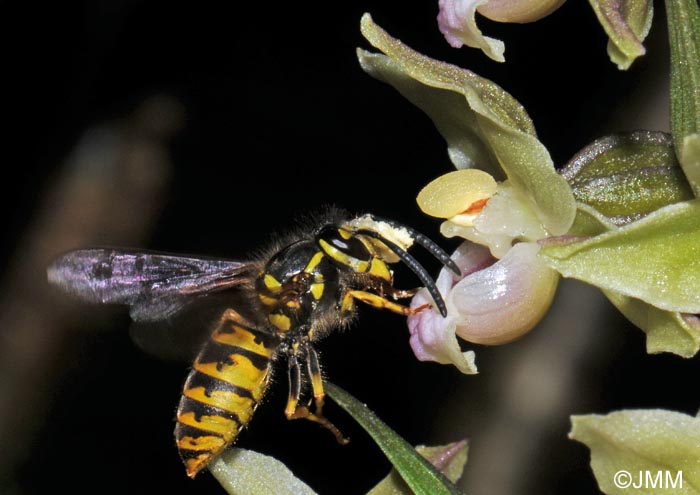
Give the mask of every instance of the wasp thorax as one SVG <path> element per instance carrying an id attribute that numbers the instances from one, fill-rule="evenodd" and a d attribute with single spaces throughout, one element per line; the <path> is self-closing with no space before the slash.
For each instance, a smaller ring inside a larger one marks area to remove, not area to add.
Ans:
<path id="1" fill-rule="evenodd" d="M 285 333 L 297 327 L 302 322 L 309 320 L 316 311 L 332 307 L 337 296 L 338 272 L 319 249 L 314 241 L 304 240 L 286 247 L 270 259 L 256 280 L 255 284 L 257 296 L 267 320 L 278 332 Z"/>

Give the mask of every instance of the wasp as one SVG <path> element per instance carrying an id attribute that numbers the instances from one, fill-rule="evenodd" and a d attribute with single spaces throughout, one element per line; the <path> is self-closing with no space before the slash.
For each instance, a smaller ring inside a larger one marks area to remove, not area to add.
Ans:
<path id="1" fill-rule="evenodd" d="M 334 210 L 329 212 L 311 228 L 289 236 L 249 261 L 225 260 L 118 249 L 85 249 L 68 252 L 54 261 L 48 269 L 48 278 L 51 283 L 88 302 L 125 304 L 129 306 L 131 319 L 138 322 L 168 319 L 196 299 L 219 292 L 236 294 L 213 327 L 195 359 L 185 383 L 176 415 L 175 439 L 188 476 L 195 477 L 211 460 L 234 442 L 242 429 L 249 423 L 269 384 L 274 361 L 286 357 L 289 385 L 285 414 L 287 419 L 310 419 L 330 430 L 341 444 L 347 442 L 340 432 L 323 414 L 324 390 L 320 363 L 314 344 L 334 329 L 347 326 L 356 314 L 356 302 L 404 315 L 420 312 L 426 307 L 411 308 L 396 301 L 412 296 L 417 291 L 395 289 L 390 264 L 402 262 L 410 268 L 429 292 L 437 309 L 445 316 L 446 307 L 434 281 L 420 263 L 406 251 L 414 244 L 421 245 L 447 267 L 459 274 L 459 268 L 436 243 L 407 226 L 371 215 L 353 216 Z"/>

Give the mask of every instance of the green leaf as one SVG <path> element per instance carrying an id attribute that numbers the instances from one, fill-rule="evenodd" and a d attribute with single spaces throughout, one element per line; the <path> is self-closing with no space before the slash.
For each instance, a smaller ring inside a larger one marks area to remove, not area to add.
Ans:
<path id="1" fill-rule="evenodd" d="M 461 441 L 441 446 L 430 447 L 420 446 L 416 446 L 416 451 L 425 458 L 445 475 L 448 479 L 454 483 L 458 481 L 461 476 L 467 461 L 468 444 L 466 440 Z M 388 476 L 378 483 L 367 495 L 413 495 L 413 491 L 408 486 L 395 469 L 393 469 Z"/>
<path id="2" fill-rule="evenodd" d="M 562 176 L 570 183 L 576 200 L 594 208 L 617 226 L 634 221 L 663 206 L 693 198 L 693 194 L 676 159 L 672 141 L 669 135 L 659 132 L 639 131 L 631 133 L 607 136 L 591 143 L 574 156 L 561 171 Z"/>
<path id="3" fill-rule="evenodd" d="M 650 29 L 653 17 L 653 0 L 589 0 L 598 19 L 609 38 L 608 47 L 608 53 L 611 61 L 617 65 L 620 70 L 627 70 L 636 58 L 645 54 L 646 50 L 642 43 Z"/>
<path id="4" fill-rule="evenodd" d="M 513 185 L 529 197 L 536 205 L 541 222 L 550 233 L 557 235 L 565 233 L 572 224 L 575 214 L 575 203 L 569 185 L 555 170 L 549 153 L 537 138 L 531 120 L 520 104 L 510 95 L 494 83 L 467 70 L 425 57 L 390 36 L 373 22 L 369 14 L 364 14 L 361 24 L 362 32 L 371 44 L 387 55 L 373 54 L 360 49 L 358 55 L 362 68 L 376 78 L 390 84 L 413 103 L 427 113 L 448 143 L 448 152 L 457 168 L 480 168 L 499 178 L 507 177 Z"/>
<path id="5" fill-rule="evenodd" d="M 357 421 L 370 435 L 387 457 L 404 480 L 416 495 L 460 495 L 461 493 L 450 480 L 437 470 L 409 444 L 364 405 L 338 386 L 328 382 L 325 384 L 328 395 Z"/>
<path id="6" fill-rule="evenodd" d="M 700 199 L 668 205 L 652 213 L 640 220 L 591 238 L 566 238 L 547 240 L 539 253 L 547 263 L 565 276 L 580 279 L 598 287 L 641 300 L 661 309 L 686 313 L 700 314 L 700 205 Z"/>
<path id="7" fill-rule="evenodd" d="M 293 474 L 284 464 L 272 457 L 248 450 L 237 448 L 230 448 L 218 456 L 209 466 L 210 472 L 230 495 L 316 495 L 314 491 L 297 478 Z"/>
<path id="8" fill-rule="evenodd" d="M 666 0 L 667 17 L 671 52 L 671 127 L 677 155 L 681 165 L 696 196 L 700 194 L 700 11 L 696 0 Z"/>
<path id="9" fill-rule="evenodd" d="M 700 418 L 665 410 L 622 410 L 603 416 L 597 415 L 573 416 L 570 437 L 587 445 L 591 451 L 591 465 L 601 491 L 609 495 L 649 494 L 700 495 Z M 662 483 L 653 488 L 646 481 L 646 471 L 654 479 L 661 473 Z M 640 472 L 645 488 L 634 488 L 639 484 Z M 682 472 L 682 486 L 678 486 L 678 472 Z M 628 481 L 635 484 L 624 486 Z"/>
<path id="10" fill-rule="evenodd" d="M 700 321 L 697 316 L 662 310 L 638 299 L 628 297 L 610 290 L 603 290 L 606 296 L 628 320 L 645 332 L 647 353 L 653 353 L 669 352 L 684 357 L 693 357 L 700 349 Z M 576 219 L 568 235 L 575 236 L 588 237 L 597 235 L 618 228 L 589 205 L 579 204 Z"/>

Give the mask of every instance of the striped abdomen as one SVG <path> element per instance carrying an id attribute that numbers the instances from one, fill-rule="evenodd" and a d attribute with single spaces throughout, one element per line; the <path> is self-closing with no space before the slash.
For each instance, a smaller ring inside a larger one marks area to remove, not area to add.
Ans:
<path id="1" fill-rule="evenodd" d="M 193 477 L 218 454 L 234 441 L 240 431 L 250 420 L 265 391 L 269 379 L 271 359 L 278 342 L 276 337 L 244 325 L 240 316 L 234 310 L 228 310 L 197 358 L 185 384 L 182 397 L 178 408 L 175 435 L 180 454 L 186 466 L 188 476 Z"/>

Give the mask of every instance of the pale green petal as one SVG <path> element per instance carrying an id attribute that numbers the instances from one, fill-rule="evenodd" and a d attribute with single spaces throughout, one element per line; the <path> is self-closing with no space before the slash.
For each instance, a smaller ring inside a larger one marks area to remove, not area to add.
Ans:
<path id="1" fill-rule="evenodd" d="M 636 58 L 645 54 L 646 50 L 642 43 L 650 29 L 653 17 L 653 0 L 589 0 L 598 19 L 609 38 L 608 47 L 608 53 L 611 61 L 617 65 L 620 70 L 627 70 Z"/>
<path id="2" fill-rule="evenodd" d="M 607 298 L 634 324 L 646 333 L 646 344 L 647 352 L 651 354 L 665 352 L 669 352 L 686 358 L 693 357 L 700 349 L 700 322 L 697 316 L 675 312 L 664 311 L 640 300 L 628 297 L 609 291 L 604 291 Z"/>
<path id="3" fill-rule="evenodd" d="M 209 465 L 209 470 L 229 495 L 316 495 L 314 491 L 299 479 L 282 463 L 275 458 L 252 451 L 233 447 L 226 450 Z"/>
<path id="4" fill-rule="evenodd" d="M 603 416 L 597 415 L 573 416 L 570 437 L 587 445 L 591 451 L 591 465 L 601 491 L 609 495 L 627 495 L 631 493 L 650 495 L 700 495 L 700 418 L 665 410 L 622 410 Z M 646 481 L 646 471 L 655 479 L 660 472 L 663 482 L 652 489 Z M 641 473 L 646 488 L 635 488 Z M 679 471 L 683 483 L 679 483 Z M 629 481 L 633 484 L 624 487 Z"/>
<path id="5" fill-rule="evenodd" d="M 628 320 L 645 332 L 647 352 L 651 354 L 655 353 L 668 352 L 684 357 L 693 357 L 700 349 L 700 323 L 697 316 L 662 310 L 638 299 L 625 296 L 609 290 L 603 290 L 606 296 Z M 588 205 L 579 204 L 576 220 L 569 234 L 576 236 L 594 236 L 618 228 L 605 217 Z"/>
<path id="6" fill-rule="evenodd" d="M 540 250 L 540 256 L 551 266 L 565 276 L 580 279 L 600 288 L 645 301 L 661 309 L 686 313 L 700 313 L 700 214 L 700 199 L 666 206 L 638 221 L 626 225 L 616 230 L 583 240 L 579 239 L 568 240 L 564 238 L 559 242 L 549 242 Z"/>
<path id="7" fill-rule="evenodd" d="M 533 125 L 528 115 L 516 100 L 497 85 L 469 71 L 425 57 L 393 38 L 373 23 L 369 14 L 362 17 L 362 32 L 369 42 L 387 55 L 372 54 L 358 49 L 358 56 L 363 69 L 375 77 L 390 84 L 430 116 L 447 141 L 450 157 L 458 161 L 454 164 L 459 168 L 480 168 L 499 178 L 508 177 L 513 185 L 530 197 L 537 206 L 539 219 L 552 235 L 564 234 L 572 224 L 575 214 L 575 204 L 571 190 L 566 182 L 555 170 L 549 153 L 536 137 Z"/>
<path id="8" fill-rule="evenodd" d="M 617 228 L 609 219 L 592 207 L 582 203 L 578 203 L 576 217 L 573 225 L 567 234 L 568 236 L 581 237 L 588 237 L 598 235 L 604 232 Z"/>

